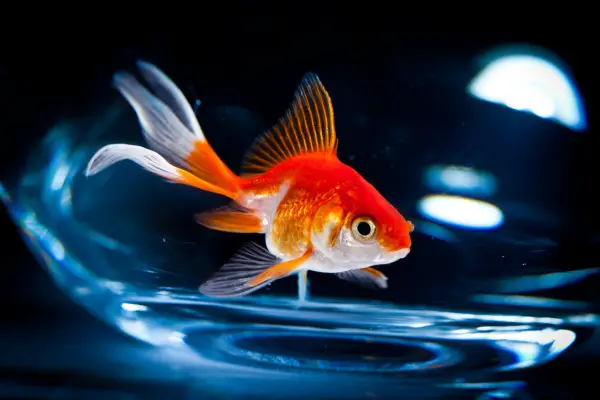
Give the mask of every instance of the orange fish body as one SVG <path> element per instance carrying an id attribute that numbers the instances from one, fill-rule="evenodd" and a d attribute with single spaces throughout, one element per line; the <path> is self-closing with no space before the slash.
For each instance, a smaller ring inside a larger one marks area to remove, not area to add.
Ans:
<path id="1" fill-rule="evenodd" d="M 266 249 L 254 242 L 244 246 L 212 277 L 199 288 L 202 293 L 216 297 L 230 297 L 248 294 L 280 278 L 307 270 L 336 274 L 339 278 L 369 287 L 387 288 L 387 278 L 371 266 L 391 263 L 406 256 L 410 249 L 413 226 L 369 183 L 357 172 L 337 158 L 337 144 L 331 100 L 319 79 L 313 73 L 305 76 L 285 117 L 257 140 L 246 155 L 240 176 L 236 175 L 221 161 L 205 138 L 191 107 L 177 86 L 163 73 L 151 64 L 139 62 L 140 71 L 150 86 L 161 98 L 149 92 L 131 75 L 124 73 L 115 74 L 115 85 L 136 111 L 145 137 L 152 150 L 143 147 L 123 144 L 108 145 L 99 150 L 90 161 L 86 173 L 92 175 L 121 160 L 128 159 L 165 179 L 229 197 L 232 201 L 229 206 L 196 215 L 196 221 L 206 227 L 222 231 L 241 233 L 263 233 L 266 237 Z"/>

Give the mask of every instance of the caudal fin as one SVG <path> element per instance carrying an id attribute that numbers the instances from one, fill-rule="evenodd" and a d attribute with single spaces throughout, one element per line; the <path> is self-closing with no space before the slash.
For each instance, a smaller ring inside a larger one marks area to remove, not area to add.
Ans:
<path id="1" fill-rule="evenodd" d="M 123 72 L 115 74 L 114 79 L 115 86 L 136 112 L 145 139 L 151 150 L 138 146 L 122 144 L 107 145 L 96 152 L 88 164 L 86 175 L 93 175 L 118 162 L 127 159 L 135 162 L 149 171 L 171 181 L 184 184 L 226 196 L 234 200 L 239 197 L 239 179 L 219 158 L 206 139 L 191 106 L 183 94 L 173 81 L 154 65 L 141 61 L 137 63 L 140 72 L 154 93 L 150 92 L 129 73 Z"/>

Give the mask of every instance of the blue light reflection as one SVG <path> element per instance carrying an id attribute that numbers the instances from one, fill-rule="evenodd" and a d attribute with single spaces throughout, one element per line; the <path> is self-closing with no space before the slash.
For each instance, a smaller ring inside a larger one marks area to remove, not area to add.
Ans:
<path id="1" fill-rule="evenodd" d="M 474 196 L 491 196 L 496 192 L 497 188 L 496 178 L 490 173 L 465 166 L 455 165 L 431 165 L 425 173 L 425 182 L 432 190 L 446 190 L 458 193 Z"/>
<path id="2" fill-rule="evenodd" d="M 459 196 L 437 194 L 426 196 L 419 201 L 418 208 L 420 213 L 429 218 L 444 223 L 471 229 L 491 229 L 496 228 L 502 225 L 504 221 L 504 217 L 502 211 L 497 207 L 489 203 L 480 200 Z"/>
<path id="3" fill-rule="evenodd" d="M 529 112 L 541 118 L 552 120 L 569 128 L 576 131 L 584 131 L 587 126 L 584 108 L 578 91 L 574 83 L 567 73 L 545 57 L 533 54 L 528 54 L 506 51 L 505 54 L 489 57 L 484 67 L 468 86 L 468 93 L 479 99 L 493 103 L 500 104 L 515 110 Z"/>

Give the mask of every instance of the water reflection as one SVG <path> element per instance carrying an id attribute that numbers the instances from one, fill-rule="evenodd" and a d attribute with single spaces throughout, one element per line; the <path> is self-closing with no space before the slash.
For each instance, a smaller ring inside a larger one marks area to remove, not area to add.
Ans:
<path id="1" fill-rule="evenodd" d="M 450 191 L 456 193 L 472 196 L 490 196 L 496 193 L 497 187 L 496 179 L 492 174 L 469 167 L 456 165 L 433 165 L 426 170 L 425 177 L 425 182 L 430 189 L 438 191 Z"/>
<path id="2" fill-rule="evenodd" d="M 423 234 L 429 237 L 435 238 L 443 241 L 451 243 L 455 243 L 459 242 L 458 236 L 449 229 L 442 226 L 436 223 L 430 221 L 412 218 L 415 225 L 415 232 Z"/>
<path id="3" fill-rule="evenodd" d="M 503 223 L 504 219 L 502 211 L 497 207 L 489 203 L 475 199 L 458 196 L 446 195 L 436 194 L 438 195 L 428 195 L 421 199 L 419 203 L 419 210 L 424 216 L 441 222 L 466 228 L 477 229 L 491 229 L 499 227 Z"/>
<path id="4" fill-rule="evenodd" d="M 303 380 L 302 395 L 318 397 L 325 389 L 342 398 L 363 398 L 386 394 L 380 383 L 385 380 L 391 393 L 427 391 L 448 388 L 482 393 L 480 398 L 518 398 L 525 391 L 522 382 L 504 382 L 498 373 L 544 363 L 561 354 L 598 320 L 584 301 L 563 301 L 541 296 L 505 295 L 547 290 L 580 283 L 598 273 L 597 267 L 565 272 L 541 257 L 535 259 L 540 269 L 532 271 L 523 262 L 530 254 L 560 247 L 558 238 L 547 239 L 548 232 L 520 231 L 519 227 L 487 233 L 469 231 L 498 229 L 512 209 L 496 198 L 498 206 L 475 198 L 496 196 L 500 180 L 516 193 L 504 169 L 486 167 L 493 173 L 459 164 L 456 158 L 433 157 L 436 164 L 428 168 L 424 179 L 430 193 L 419 200 L 419 191 L 386 178 L 392 185 L 385 187 L 408 209 L 416 203 L 424 219 L 415 221 L 415 256 L 386 270 L 396 285 L 386 292 L 364 293 L 353 287 L 345 291 L 339 281 L 332 285 L 321 275 L 310 282 L 316 291 L 309 297 L 306 275 L 298 277 L 298 302 L 294 286 L 281 282 L 265 290 L 270 296 L 260 295 L 229 302 L 207 300 L 196 291 L 204 275 L 230 255 L 236 240 L 200 230 L 188 218 L 211 201 L 183 189 L 164 185 L 125 167 L 112 176 L 110 185 L 104 185 L 109 176 L 92 181 L 82 179 L 81 169 L 98 143 L 86 136 L 84 143 L 72 143 L 72 138 L 85 136 L 91 126 L 104 126 L 103 142 L 129 134 L 138 136 L 138 125 L 115 120 L 116 112 L 81 125 L 64 125 L 50 134 L 17 186 L 0 193 L 11 214 L 60 287 L 96 315 L 130 335 L 164 349 L 176 349 L 182 358 L 194 359 L 204 383 L 209 375 L 215 387 L 241 391 L 251 387 L 268 395 L 287 388 L 274 378 L 283 375 Z M 547 117 L 569 121 L 559 110 L 564 99 L 553 103 L 553 115 L 538 95 L 520 96 L 521 102 L 494 100 Z M 232 107 L 212 119 L 230 123 L 223 132 L 221 146 L 246 147 L 234 126 L 244 114 Z M 430 298 L 444 290 L 455 296 L 445 303 Z M 498 65 L 477 79 L 496 79 Z M 538 98 L 545 106 L 523 105 Z M 245 376 L 231 385 L 231 376 Z M 506 263 L 504 257 L 509 252 L 513 261 Z M 420 171 L 412 182 L 422 182 Z M 529 150 L 524 149 L 524 159 L 529 160 Z M 515 163 L 517 171 L 528 165 Z M 429 305 L 410 307 L 414 303 Z"/>
<path id="5" fill-rule="evenodd" d="M 541 118 L 553 120 L 571 129 L 578 131 L 584 131 L 587 126 L 585 113 L 579 93 L 571 77 L 561 68 L 540 50 L 530 50 L 505 47 L 491 52 L 484 56 L 483 68 L 471 82 L 468 88 L 469 93 L 479 99 L 506 106 L 515 110 L 529 112 Z"/>
<path id="6" fill-rule="evenodd" d="M 296 301 L 266 296 L 253 299 L 226 301 L 199 300 L 193 296 L 179 296 L 160 301 L 153 297 L 136 296 L 119 305 L 119 326 L 129 334 L 151 343 L 185 348 L 206 362 L 217 363 L 224 367 L 241 366 L 264 370 L 324 370 L 330 373 L 358 372 L 376 374 L 401 372 L 408 378 L 449 380 L 458 375 L 464 378 L 483 370 L 489 373 L 517 369 L 545 362 L 555 357 L 571 345 L 576 338 L 576 325 L 568 326 L 563 318 L 489 314 L 434 310 L 419 307 L 403 308 L 371 303 L 337 302 L 321 299 L 300 304 Z M 169 327 L 156 321 L 159 316 L 161 320 L 178 321 Z"/>
<path id="7" fill-rule="evenodd" d="M 502 293 L 519 293 L 552 289 L 577 283 L 590 276 L 598 274 L 600 268 L 589 268 L 580 270 L 570 271 L 549 273 L 538 275 L 526 275 L 498 280 L 495 285 L 495 291 Z"/>

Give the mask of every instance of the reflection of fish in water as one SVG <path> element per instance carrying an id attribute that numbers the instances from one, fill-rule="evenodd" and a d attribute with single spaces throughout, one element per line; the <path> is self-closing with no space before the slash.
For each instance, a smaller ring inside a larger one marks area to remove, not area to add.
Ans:
<path id="1" fill-rule="evenodd" d="M 219 231 L 266 234 L 266 248 L 254 243 L 244 246 L 210 279 L 199 288 L 203 294 L 215 297 L 229 297 L 247 294 L 290 274 L 307 270 L 336 274 L 339 278 L 373 288 L 387 288 L 386 276 L 370 266 L 390 263 L 408 255 L 411 244 L 410 233 L 414 227 L 379 192 L 353 169 L 338 160 L 333 109 L 329 95 L 316 75 L 306 74 L 287 114 L 274 127 L 259 138 L 246 155 L 240 176 L 236 176 L 219 158 L 206 139 L 191 107 L 177 86 L 154 65 L 138 62 L 141 72 L 155 94 L 151 94 L 129 73 L 117 73 L 114 79 L 116 87 L 136 111 L 146 141 L 156 152 L 136 145 L 112 144 L 100 149 L 90 161 L 86 173 L 92 175 L 121 160 L 132 160 L 147 170 L 168 180 L 226 196 L 233 200 L 230 206 L 197 215 L 197 221 L 205 226 Z"/>

